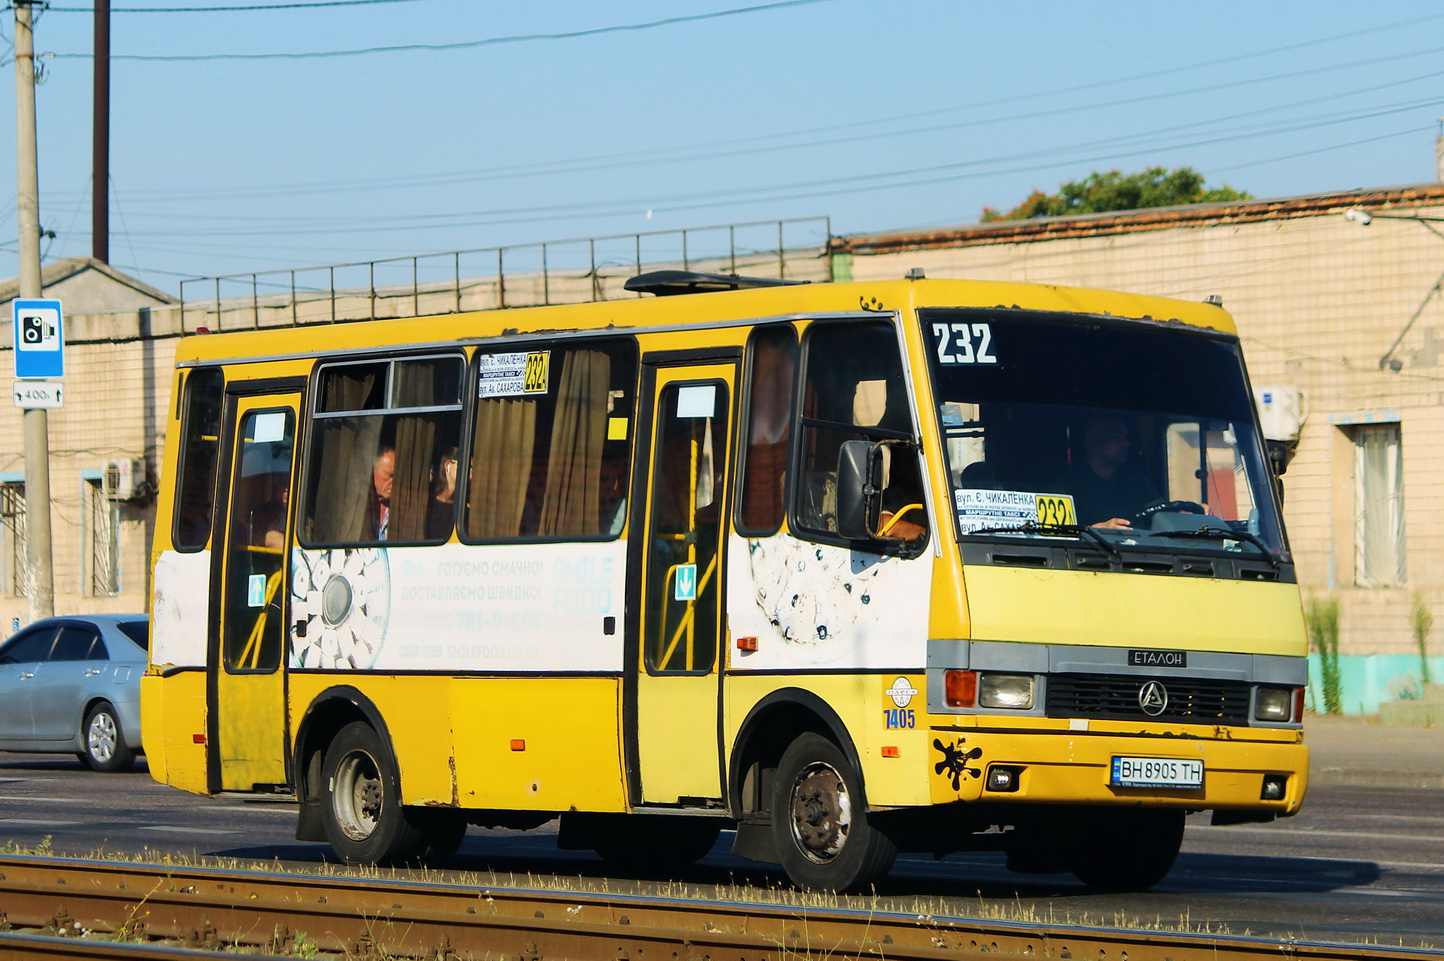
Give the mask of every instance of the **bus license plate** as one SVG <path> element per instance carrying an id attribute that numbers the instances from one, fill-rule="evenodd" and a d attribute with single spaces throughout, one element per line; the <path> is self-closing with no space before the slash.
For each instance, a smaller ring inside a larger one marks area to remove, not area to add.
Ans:
<path id="1" fill-rule="evenodd" d="M 1110 785 L 1122 787 L 1181 788 L 1200 788 L 1203 783 L 1204 768 L 1202 760 L 1157 758 L 1124 756 L 1113 756 Z"/>

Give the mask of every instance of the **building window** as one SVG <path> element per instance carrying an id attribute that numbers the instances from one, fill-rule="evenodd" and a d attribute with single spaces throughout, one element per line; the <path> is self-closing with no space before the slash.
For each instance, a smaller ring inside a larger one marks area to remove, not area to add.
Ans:
<path id="1" fill-rule="evenodd" d="M 1406 577 L 1405 529 L 1402 482 L 1402 450 L 1400 424 L 1392 423 L 1359 426 L 1352 431 L 1354 453 L 1355 583 L 1362 587 L 1396 587 L 1404 585 Z"/>
<path id="2" fill-rule="evenodd" d="M 25 594 L 24 575 L 26 555 L 25 550 L 25 490 L 23 482 L 2 482 L 0 486 L 0 595 L 21 596 Z"/>
<path id="3" fill-rule="evenodd" d="M 84 480 L 86 557 L 86 592 L 89 596 L 102 597 L 117 595 L 120 591 L 120 504 L 106 497 L 101 479 L 88 479 Z"/>

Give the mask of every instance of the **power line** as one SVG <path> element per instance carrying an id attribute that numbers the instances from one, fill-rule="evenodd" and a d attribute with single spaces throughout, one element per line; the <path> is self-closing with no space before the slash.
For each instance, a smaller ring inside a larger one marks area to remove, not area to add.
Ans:
<path id="1" fill-rule="evenodd" d="M 357 6 L 386 3 L 419 2 L 419 0 L 315 0 L 315 2 L 303 2 L 201 7 L 151 8 L 111 8 L 110 13 L 196 13 L 266 11 L 311 8 Z M 65 13 L 95 13 L 95 8 L 49 7 L 52 12 Z"/>
<path id="2" fill-rule="evenodd" d="M 134 195 L 131 199 L 164 203 L 191 202 L 195 199 L 246 199 L 326 192 L 394 190 L 442 186 L 525 177 L 580 173 L 632 165 L 650 158 L 653 163 L 680 163 L 841 144 L 883 136 L 894 137 L 922 134 L 1128 105 L 1273 82 L 1350 68 L 1439 54 L 1444 48 L 1433 48 L 1250 78 L 1066 107 L 1053 107 L 1030 112 L 1007 114 L 889 132 L 862 134 L 787 144 L 760 145 L 729 151 L 693 153 L 711 146 L 738 145 L 753 141 L 776 139 L 775 135 L 581 158 L 398 178 L 280 185 L 271 184 L 200 191 L 167 191 L 162 195 Z M 1435 78 L 1438 71 L 1398 81 L 1350 90 L 1327 97 L 1317 97 L 1218 118 L 1214 122 L 1341 98 Z M 888 123 L 897 118 L 882 118 L 866 123 Z M 968 109 L 965 104 L 948 110 Z M 668 157 L 668 153 L 686 155 Z"/>
<path id="3" fill-rule="evenodd" d="M 523 34 L 438 44 L 407 44 L 340 50 L 285 53 L 178 55 L 111 54 L 111 60 L 166 62 L 289 60 L 329 58 L 412 51 L 442 51 L 546 40 L 551 41 L 572 39 L 614 33 L 639 31 L 678 24 L 706 21 L 784 8 L 831 2 L 833 0 L 777 0 L 769 3 L 698 14 L 677 16 L 642 22 L 560 32 Z M 54 53 L 55 59 L 92 59 L 94 53 Z"/>

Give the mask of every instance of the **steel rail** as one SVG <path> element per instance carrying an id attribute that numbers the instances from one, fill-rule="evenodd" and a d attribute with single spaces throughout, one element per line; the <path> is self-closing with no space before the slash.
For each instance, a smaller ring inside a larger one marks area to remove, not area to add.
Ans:
<path id="1" fill-rule="evenodd" d="M 55 931 L 67 926 L 171 939 L 192 946 L 243 945 L 278 954 L 292 953 L 300 943 L 349 957 L 452 959 L 502 956 L 527 961 L 594 959 L 634 961 L 686 958 L 726 958 L 730 961 L 793 961 L 801 956 L 969 961 L 1005 957 L 1097 959 L 1139 961 L 1256 961 L 1283 956 L 1304 961 L 1409 961 L 1444 958 L 1440 949 L 1299 941 L 1228 935 L 1126 930 L 1045 923 L 995 921 L 843 908 L 480 886 L 378 877 L 342 877 L 25 856 L 2 856 L 0 868 L 0 927 Z"/>

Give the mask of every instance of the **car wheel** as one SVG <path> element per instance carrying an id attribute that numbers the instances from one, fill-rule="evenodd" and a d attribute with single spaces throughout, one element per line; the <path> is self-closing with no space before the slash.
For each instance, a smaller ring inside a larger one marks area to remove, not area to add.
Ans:
<path id="1" fill-rule="evenodd" d="M 324 794 L 322 808 L 327 839 L 336 854 L 348 864 L 390 864 L 415 859 L 422 850 L 426 840 L 422 827 L 401 804 L 398 772 L 390 751 L 369 724 L 358 721 L 344 727 L 327 748 L 323 765 Z"/>
<path id="2" fill-rule="evenodd" d="M 123 733 L 114 707 L 106 702 L 101 702 L 90 709 L 85 718 L 82 728 L 82 750 L 79 755 L 82 762 L 93 770 L 103 772 L 116 772 L 130 769 L 134 765 L 135 754 L 125 743 Z"/>
<path id="3" fill-rule="evenodd" d="M 780 760 L 774 781 L 771 816 L 775 840 L 784 869 L 794 883 L 805 889 L 836 893 L 859 889 L 888 873 L 896 856 L 894 842 L 869 822 L 860 777 L 840 749 L 831 741 L 815 733 L 805 733 L 792 742 Z"/>

